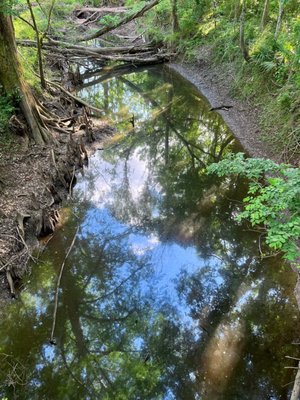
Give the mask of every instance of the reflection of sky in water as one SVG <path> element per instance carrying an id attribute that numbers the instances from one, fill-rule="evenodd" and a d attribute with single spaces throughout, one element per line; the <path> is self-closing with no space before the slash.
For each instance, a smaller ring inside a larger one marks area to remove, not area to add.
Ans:
<path id="1" fill-rule="evenodd" d="M 153 271 L 150 281 L 143 281 L 140 289 L 146 293 L 149 288 L 147 284 L 154 285 L 157 298 L 177 305 L 179 311 L 184 322 L 194 324 L 192 319 L 188 317 L 186 308 L 179 300 L 175 281 L 181 270 L 185 269 L 192 273 L 209 264 L 214 266 L 216 271 L 222 262 L 213 257 L 202 260 L 193 246 L 181 246 L 176 243 L 162 243 L 154 233 L 143 234 L 142 230 L 131 221 L 135 233 L 127 232 L 126 237 L 130 244 L 131 251 L 137 256 L 148 256 L 150 262 L 153 267 Z M 80 196 L 89 200 L 93 205 L 87 213 L 81 233 L 84 237 L 87 233 L 96 235 L 103 231 L 103 227 L 109 228 L 109 236 L 117 235 L 127 231 L 131 226 L 118 221 L 110 212 L 110 206 L 115 200 L 115 192 L 124 181 L 124 161 L 112 164 L 103 160 L 100 153 L 91 157 L 89 168 L 84 178 L 79 179 L 74 192 L 80 192 Z M 136 149 L 127 161 L 128 190 L 132 199 L 138 204 L 142 190 L 148 179 L 149 169 L 146 161 L 139 158 L 142 149 Z M 130 273 L 128 267 L 124 266 L 120 270 L 119 278 L 123 279 Z M 223 282 L 223 278 L 216 272 L 214 279 L 219 285 Z M 89 184 L 88 171 L 93 171 L 92 177 L 93 181 L 93 190 Z M 154 183 L 155 190 L 159 196 L 159 186 Z M 152 214 L 158 215 L 158 210 L 154 209 Z"/>

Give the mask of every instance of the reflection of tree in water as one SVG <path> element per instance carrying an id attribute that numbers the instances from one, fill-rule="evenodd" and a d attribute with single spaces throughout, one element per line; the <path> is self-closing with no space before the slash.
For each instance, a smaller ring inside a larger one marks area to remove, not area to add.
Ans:
<path id="1" fill-rule="evenodd" d="M 231 135 L 221 123 L 219 118 L 210 113 L 190 87 L 186 88 L 170 76 L 164 81 L 155 71 L 151 73 L 131 74 L 116 84 L 110 79 L 104 88 L 104 107 L 118 110 L 128 106 L 129 90 L 134 91 L 136 108 L 141 103 L 141 116 L 134 131 L 120 144 L 104 155 L 105 160 L 113 165 L 106 171 L 87 171 L 85 182 L 86 200 L 74 201 L 76 205 L 68 223 L 53 239 L 29 291 L 23 293 L 23 308 L 15 307 L 4 317 L 0 330 L 0 358 L 6 360 L 0 374 L 2 384 L 0 395 L 12 398 L 15 389 L 15 398 L 84 399 L 255 399 L 287 399 L 288 388 L 282 386 L 290 381 L 284 356 L 291 354 L 289 344 L 297 337 L 298 325 L 294 318 L 295 307 L 287 299 L 294 279 L 280 271 L 276 261 L 262 263 L 257 256 L 257 235 L 234 221 L 240 203 L 229 199 L 241 200 L 244 183 L 233 180 L 213 181 L 205 175 L 204 166 L 218 159 L 232 148 Z M 164 246 L 175 243 L 183 247 L 194 247 L 203 263 L 202 268 L 194 273 L 184 269 L 177 278 L 176 287 L 181 301 L 178 305 L 156 289 L 156 282 L 152 276 L 152 262 L 150 250 L 136 251 L 132 245 L 132 236 L 153 234 Z M 56 331 L 57 347 L 46 344 L 51 330 L 55 278 L 77 225 L 81 230 L 75 246 L 67 261 L 61 285 Z M 132 188 L 130 160 L 134 157 L 147 165 L 147 173 L 138 191 Z M 99 190 L 97 178 L 102 174 L 110 186 L 109 196 L 99 208 L 93 205 L 93 195 Z M 181 319 L 182 306 L 190 316 L 190 322 Z M 6 353 L 14 357 L 14 363 L 4 358 Z M 75 195 L 83 198 L 80 186 Z"/>
<path id="2" fill-rule="evenodd" d="M 189 376 L 187 385 L 193 394 L 189 398 L 194 398 L 196 391 L 207 398 L 265 398 L 272 392 L 275 398 L 287 398 L 288 388 L 279 386 L 288 383 L 290 374 L 283 368 L 286 363 L 284 356 L 290 351 L 288 346 L 297 336 L 298 325 L 294 319 L 295 307 L 286 302 L 285 280 L 290 278 L 275 271 L 280 265 L 280 261 L 262 262 L 257 255 L 257 234 L 249 231 L 248 226 L 238 224 L 234 218 L 239 209 L 239 202 L 245 192 L 245 183 L 233 180 L 211 182 L 201 167 L 219 159 L 230 149 L 231 135 L 221 130 L 222 126 L 216 118 L 202 114 L 200 121 L 204 123 L 203 136 L 199 141 L 203 147 L 198 149 L 199 118 L 195 118 L 194 110 L 185 103 L 181 109 L 176 103 L 173 85 L 164 91 L 166 107 L 159 105 L 158 90 L 154 101 L 149 85 L 142 91 L 143 82 L 135 83 L 131 76 L 130 81 L 122 77 L 123 82 L 137 92 L 158 111 L 150 123 L 145 122 L 135 135 L 127 139 L 115 151 L 120 155 L 125 151 L 135 155 L 147 161 L 150 171 L 144 183 L 143 196 L 146 192 L 148 197 L 129 198 L 132 191 L 129 183 L 127 165 L 124 169 L 123 182 L 115 192 L 114 202 L 110 207 L 112 214 L 125 223 L 129 223 L 139 217 L 139 225 L 144 232 L 156 234 L 163 243 L 178 243 L 184 246 L 195 246 L 202 258 L 219 260 L 215 270 L 209 265 L 196 274 L 183 273 L 178 280 L 178 290 L 190 308 L 192 317 L 197 323 L 201 340 L 189 344 L 195 353 L 186 352 L 185 365 L 190 364 L 196 377 Z M 127 215 L 120 211 L 124 205 L 123 199 L 127 199 L 126 205 Z M 287 329 L 285 315 L 290 315 Z M 186 385 L 180 379 L 182 391 Z M 288 288 L 293 287 L 293 277 Z M 274 342 L 279 345 L 274 352 Z M 149 212 L 149 208 L 155 211 L 154 215 Z M 172 133 L 172 123 L 176 126 Z M 112 163 L 114 158 L 107 157 Z"/>
<path id="3" fill-rule="evenodd" d="M 1 336 L 1 352 L 5 353 L 10 349 L 16 357 L 25 359 L 34 379 L 26 378 L 20 387 L 20 382 L 16 382 L 17 398 L 43 398 L 43 394 L 50 398 L 105 398 L 109 399 L 122 398 L 154 398 L 159 391 L 164 391 L 160 379 L 160 365 L 154 362 L 154 357 L 149 346 L 153 336 L 159 335 L 166 323 L 166 315 L 171 318 L 175 311 L 168 305 L 160 307 L 157 314 L 153 311 L 157 302 L 150 286 L 142 283 L 152 270 L 147 255 L 137 255 L 132 251 L 128 238 L 133 229 L 120 229 L 116 232 L 110 232 L 105 220 L 102 225 L 96 210 L 90 208 L 87 214 L 82 216 L 79 209 L 76 215 L 81 217 L 69 223 L 67 232 L 60 231 L 51 244 L 56 252 L 53 262 L 46 267 L 58 270 L 65 251 L 67 238 L 79 221 L 82 228 L 74 249 L 69 258 L 65 269 L 61 287 L 58 318 L 56 328 L 57 347 L 52 348 L 46 344 L 49 333 L 50 321 L 45 319 L 52 313 L 53 297 L 47 302 L 47 293 L 43 289 L 34 294 L 27 293 L 24 301 L 26 317 L 21 336 L 16 330 L 16 321 L 11 323 Z M 31 336 L 31 326 L 38 325 L 39 333 Z M 12 392 L 5 385 L 0 393 L 4 396 Z M 47 360 L 47 354 L 55 354 L 54 361 Z M 25 337 L 28 343 L 24 350 L 22 341 Z M 5 340 L 7 333 L 10 338 L 9 346 Z M 8 370 L 2 372 L 4 378 Z M 152 325 L 156 330 L 154 335 Z"/>

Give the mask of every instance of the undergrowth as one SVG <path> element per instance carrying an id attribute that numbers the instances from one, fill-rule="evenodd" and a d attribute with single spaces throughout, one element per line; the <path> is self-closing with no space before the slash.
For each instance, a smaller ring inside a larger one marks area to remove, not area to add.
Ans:
<path id="1" fill-rule="evenodd" d="M 2 149 L 6 150 L 11 147 L 12 143 L 12 137 L 9 131 L 9 121 L 12 116 L 13 115 L 15 110 L 13 97 L 3 93 L 3 92 L 0 86 L 0 149 Z"/>

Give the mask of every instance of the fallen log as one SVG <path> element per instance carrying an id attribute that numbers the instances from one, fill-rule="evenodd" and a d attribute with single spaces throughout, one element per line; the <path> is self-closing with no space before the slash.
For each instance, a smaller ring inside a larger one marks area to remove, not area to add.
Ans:
<path id="1" fill-rule="evenodd" d="M 209 111 L 213 111 L 222 110 L 228 111 L 230 109 L 234 107 L 231 105 L 221 105 L 219 106 L 213 107 L 209 109 Z"/>
<path id="2" fill-rule="evenodd" d="M 82 7 L 84 8 L 76 9 L 74 12 L 77 18 L 81 18 L 79 17 L 83 14 L 96 13 L 94 12 L 101 14 L 119 14 L 124 13 L 128 11 L 128 8 L 124 7 L 99 7 L 101 8 L 93 7 Z"/>
<path id="3" fill-rule="evenodd" d="M 49 41 L 43 43 L 42 48 L 46 49 L 50 48 L 52 49 L 56 47 L 61 48 L 65 51 L 73 50 L 77 50 L 83 52 L 102 54 L 116 54 L 114 53 L 123 54 L 133 54 L 147 52 L 152 51 L 156 51 L 155 47 L 148 45 L 138 45 L 111 47 L 98 47 L 90 46 L 86 47 L 86 46 L 75 45 L 71 43 L 62 41 L 53 40 L 49 38 Z M 26 47 L 37 47 L 36 41 L 28 40 L 18 40 L 17 43 L 18 45 Z"/>
<path id="4" fill-rule="evenodd" d="M 135 46 L 126 48 L 130 52 L 122 53 L 126 49 L 124 48 L 105 48 L 109 50 L 106 54 L 104 48 L 88 47 L 73 45 L 69 45 L 69 47 L 59 47 L 50 42 L 48 42 L 43 44 L 43 49 L 50 51 L 59 53 L 65 56 L 76 56 L 89 57 L 95 60 L 119 62 L 126 62 L 138 65 L 144 65 L 162 63 L 169 60 L 174 55 L 169 53 L 155 53 L 155 50 L 151 48 Z M 18 44 L 22 45 L 35 47 L 37 45 L 32 41 L 18 41 Z M 122 51 L 113 53 L 113 50 L 118 49 Z"/>
<path id="5" fill-rule="evenodd" d="M 133 14 L 129 14 L 129 15 L 122 19 L 117 23 L 113 25 L 104 27 L 92 34 L 84 36 L 83 38 L 78 41 L 86 41 L 94 39 L 99 37 L 133 20 L 142 16 L 148 11 L 158 4 L 160 0 L 153 0 L 148 3 L 141 9 L 140 10 Z"/>

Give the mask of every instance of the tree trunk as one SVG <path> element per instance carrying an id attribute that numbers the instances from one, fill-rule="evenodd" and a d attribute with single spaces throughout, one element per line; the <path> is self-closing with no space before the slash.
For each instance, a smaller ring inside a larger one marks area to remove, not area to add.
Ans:
<path id="1" fill-rule="evenodd" d="M 172 14 L 172 32 L 174 33 L 178 32 L 179 28 L 178 18 L 177 11 L 177 0 L 171 0 Z"/>
<path id="2" fill-rule="evenodd" d="M 282 21 L 284 10 L 284 0 L 279 0 L 279 8 L 277 22 L 275 34 L 275 39 L 277 39 L 281 29 Z"/>
<path id="3" fill-rule="evenodd" d="M 234 7 L 234 18 L 235 22 L 238 22 L 240 13 L 240 0 L 235 0 Z"/>
<path id="4" fill-rule="evenodd" d="M 0 84 L 6 93 L 11 94 L 15 94 L 16 99 L 19 103 L 20 107 L 29 126 L 30 130 L 29 136 L 38 144 L 42 144 L 49 140 L 49 134 L 38 113 L 35 100 L 31 91 L 23 76 L 22 69 L 18 58 L 13 27 L 11 17 L 0 13 Z"/>
<path id="5" fill-rule="evenodd" d="M 46 84 L 45 79 L 43 66 L 42 51 L 41 47 L 42 45 L 42 36 L 40 39 L 39 31 L 37 26 L 35 17 L 31 4 L 30 0 L 27 0 L 27 2 L 35 32 L 36 38 L 37 48 L 37 52 L 39 68 L 41 85 L 43 89 L 46 89 Z"/>
<path id="6" fill-rule="evenodd" d="M 244 34 L 245 16 L 245 0 L 243 0 L 242 3 L 242 10 L 240 20 L 240 47 L 244 58 L 247 63 L 250 59 L 250 58 L 247 46 L 245 42 Z"/>
<path id="7" fill-rule="evenodd" d="M 265 0 L 263 13 L 262 15 L 260 27 L 260 30 L 263 31 L 267 23 L 269 16 L 269 10 L 270 0 Z"/>

